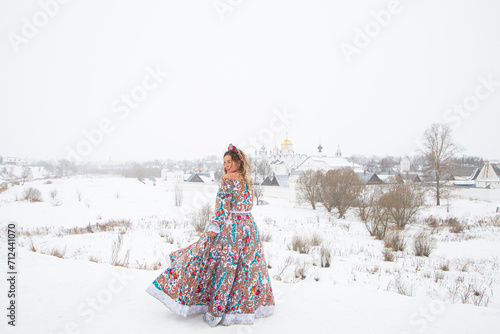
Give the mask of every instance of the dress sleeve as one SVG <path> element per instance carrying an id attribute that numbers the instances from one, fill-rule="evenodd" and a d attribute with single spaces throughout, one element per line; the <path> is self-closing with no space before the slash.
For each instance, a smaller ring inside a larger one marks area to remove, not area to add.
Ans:
<path id="1" fill-rule="evenodd" d="M 210 231 L 217 233 L 220 233 L 220 228 L 224 223 L 227 218 L 229 211 L 231 207 L 231 203 L 233 196 L 233 190 L 229 181 L 230 180 L 222 180 L 219 186 L 219 189 L 216 198 L 215 212 L 210 221 L 210 223 L 206 230 L 207 232 Z"/>

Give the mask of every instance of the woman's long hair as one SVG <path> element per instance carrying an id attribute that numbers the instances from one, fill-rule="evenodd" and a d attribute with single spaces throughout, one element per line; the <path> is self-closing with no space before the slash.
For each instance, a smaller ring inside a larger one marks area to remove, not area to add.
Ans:
<path id="1" fill-rule="evenodd" d="M 223 157 L 230 155 L 232 160 L 236 162 L 241 160 L 241 164 L 237 171 L 241 173 L 243 176 L 245 181 L 250 189 L 253 190 L 253 186 L 252 181 L 250 177 L 251 168 L 247 158 L 243 151 L 240 148 L 239 151 L 242 157 L 242 160 L 234 150 L 229 150 L 225 152 Z M 223 175 L 227 174 L 227 172 L 223 167 Z"/>

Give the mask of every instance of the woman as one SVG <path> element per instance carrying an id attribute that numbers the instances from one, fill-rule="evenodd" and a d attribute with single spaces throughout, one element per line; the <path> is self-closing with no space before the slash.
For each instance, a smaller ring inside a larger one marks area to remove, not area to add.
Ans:
<path id="1" fill-rule="evenodd" d="M 169 267 L 149 285 L 146 291 L 162 302 L 175 313 L 184 316 L 204 313 L 204 320 L 211 325 L 252 324 L 255 318 L 266 317 L 273 313 L 275 302 L 258 229 L 254 221 L 251 211 L 253 204 L 253 185 L 249 174 L 250 168 L 245 154 L 231 143 L 224 155 L 224 173 L 219 185 L 216 201 L 215 213 L 212 217 L 209 225 L 196 243 L 171 253 Z"/>

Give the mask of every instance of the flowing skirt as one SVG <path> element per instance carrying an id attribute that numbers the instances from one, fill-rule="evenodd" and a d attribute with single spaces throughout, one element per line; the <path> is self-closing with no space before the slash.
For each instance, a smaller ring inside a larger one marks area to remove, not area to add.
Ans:
<path id="1" fill-rule="evenodd" d="M 252 324 L 255 318 L 270 316 L 274 311 L 274 298 L 263 250 L 258 231 L 253 219 L 246 220 L 227 220 L 221 228 L 221 232 L 214 238 L 208 237 L 208 232 L 204 232 L 198 241 L 184 248 L 174 251 L 169 255 L 170 261 L 169 267 L 165 270 L 147 287 L 146 291 L 159 300 L 175 313 L 185 317 L 198 314 L 204 314 L 204 320 L 212 326 L 238 324 Z"/>

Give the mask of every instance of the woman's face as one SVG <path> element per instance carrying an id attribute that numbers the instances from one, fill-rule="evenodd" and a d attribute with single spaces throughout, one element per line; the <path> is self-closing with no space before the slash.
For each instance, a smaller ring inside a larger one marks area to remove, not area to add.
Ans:
<path id="1" fill-rule="evenodd" d="M 232 159 L 230 155 L 226 155 L 224 158 L 224 170 L 228 173 L 237 171 L 242 162 L 239 161 L 236 162 L 236 161 Z"/>

